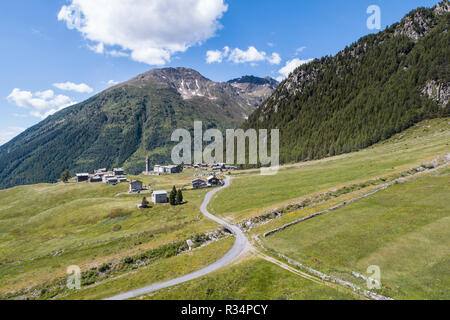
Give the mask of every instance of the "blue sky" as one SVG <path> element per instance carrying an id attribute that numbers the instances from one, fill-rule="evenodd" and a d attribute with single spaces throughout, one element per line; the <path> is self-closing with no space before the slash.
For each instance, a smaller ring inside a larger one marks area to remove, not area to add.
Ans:
<path id="1" fill-rule="evenodd" d="M 369 16 L 366 11 L 370 5 L 378 5 L 381 10 L 381 29 L 399 20 L 412 9 L 422 6 L 429 7 L 438 4 L 439 0 L 332 0 L 328 1 L 280 0 L 132 0 L 136 6 L 127 9 L 120 0 L 72 0 L 68 1 L 28 0 L 0 1 L 0 40 L 5 46 L 0 52 L 1 69 L 0 86 L 0 106 L 2 113 L 0 120 L 0 144 L 4 143 L 23 130 L 39 122 L 47 115 L 75 102 L 79 102 L 105 89 L 115 82 L 122 82 L 154 67 L 189 67 L 197 70 L 205 76 L 215 81 L 224 81 L 248 74 L 281 78 L 290 70 L 286 65 L 334 54 L 364 35 L 379 30 L 368 30 L 366 23 Z M 212 58 L 207 62 L 208 50 Z M 79 23 L 78 17 L 84 19 L 84 23 Z"/>

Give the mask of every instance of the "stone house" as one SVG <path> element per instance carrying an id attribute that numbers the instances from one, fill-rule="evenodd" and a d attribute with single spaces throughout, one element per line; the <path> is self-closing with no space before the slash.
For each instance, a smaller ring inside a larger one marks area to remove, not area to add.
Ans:
<path id="1" fill-rule="evenodd" d="M 153 203 L 157 204 L 164 203 L 168 203 L 168 200 L 167 191 L 162 190 L 160 191 L 154 191 L 152 194 L 152 199 Z"/>
<path id="2" fill-rule="evenodd" d="M 159 173 L 167 173 L 169 174 L 180 173 L 183 171 L 183 167 L 180 165 L 171 165 L 167 166 L 155 165 L 154 168 L 154 172 Z"/>
<path id="3" fill-rule="evenodd" d="M 207 184 L 211 186 L 218 186 L 222 183 L 221 182 L 216 176 L 209 176 L 207 179 Z"/>
<path id="4" fill-rule="evenodd" d="M 115 176 L 123 176 L 124 174 L 124 169 L 120 168 L 114 168 L 113 171 Z"/>
<path id="5" fill-rule="evenodd" d="M 138 193 L 143 190 L 143 184 L 142 182 L 137 180 L 134 180 L 130 182 L 130 188 L 129 193 Z"/>
<path id="6" fill-rule="evenodd" d="M 112 176 L 114 177 L 110 177 L 106 179 L 106 183 L 110 185 L 115 185 L 119 183 L 118 179 L 116 178 L 118 177 Z"/>
<path id="7" fill-rule="evenodd" d="M 196 179 L 192 181 L 193 190 L 194 189 L 200 189 L 207 188 L 207 184 L 204 180 L 200 179 Z"/>
<path id="8" fill-rule="evenodd" d="M 76 181 L 79 182 L 84 182 L 89 180 L 89 174 L 87 173 L 80 173 L 76 174 Z"/>
<path id="9" fill-rule="evenodd" d="M 89 182 L 92 183 L 98 183 L 103 181 L 102 177 L 97 175 L 93 175 L 95 176 L 91 176 L 89 179 Z"/>

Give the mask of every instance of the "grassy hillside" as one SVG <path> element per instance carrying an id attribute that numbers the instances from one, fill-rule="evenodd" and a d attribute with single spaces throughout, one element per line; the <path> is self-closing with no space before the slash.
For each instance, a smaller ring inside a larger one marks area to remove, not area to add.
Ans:
<path id="1" fill-rule="evenodd" d="M 141 212 L 135 207 L 144 196 L 126 195 L 127 184 L 111 187 L 103 184 L 73 183 L 23 186 L 0 191 L 0 294 L 37 285 L 39 289 L 36 298 L 52 298 L 55 291 L 46 291 L 40 296 L 39 290 L 51 290 L 55 279 L 64 277 L 67 265 L 79 265 L 86 272 L 93 268 L 97 271 L 105 263 L 122 268 L 104 279 L 101 272 L 81 291 L 65 297 L 66 292 L 56 291 L 56 298 L 101 298 L 131 288 L 135 288 L 201 267 L 219 257 L 231 245 L 232 241 L 218 242 L 216 248 L 197 251 L 189 256 L 171 256 L 150 261 L 148 265 L 134 269 L 135 265 L 123 264 L 124 257 L 134 257 L 177 241 L 183 241 L 199 233 L 217 229 L 217 224 L 203 218 L 198 209 L 206 191 L 185 191 L 184 196 L 188 203 L 182 206 L 159 205 Z M 363 181 L 391 176 L 440 156 L 450 153 L 449 119 L 426 120 L 404 132 L 365 150 L 332 158 L 285 166 L 276 176 L 260 176 L 258 170 L 236 171 L 231 187 L 218 193 L 211 205 L 216 213 L 230 220 L 239 221 L 286 204 L 305 196 Z M 244 262 L 215 273 L 209 277 L 191 282 L 171 291 L 163 291 L 155 297 L 177 297 L 184 291 L 190 298 L 197 290 L 200 297 L 265 298 L 345 299 L 351 297 L 336 291 L 319 287 L 262 261 Z M 368 237 L 374 237 L 387 228 L 394 228 L 390 235 L 399 237 L 379 240 L 388 250 L 389 244 L 414 256 L 420 253 L 409 247 L 406 239 L 426 239 L 423 249 L 431 254 L 430 244 L 437 249 L 441 247 L 429 234 L 449 238 L 438 226 L 445 226 L 446 220 L 440 216 L 445 205 L 448 181 L 444 180 L 426 180 L 426 185 L 406 190 L 400 189 L 389 198 L 389 210 L 412 215 L 398 215 L 400 221 L 389 219 L 377 229 L 349 236 L 345 246 L 351 247 L 351 242 L 363 234 Z M 365 188 L 302 211 L 288 214 L 253 231 L 258 232 L 267 231 L 298 217 L 321 210 L 376 187 L 367 185 Z M 169 190 L 173 185 L 180 187 L 188 185 L 196 171 L 188 170 L 178 175 L 137 177 L 153 188 Z M 348 265 L 339 261 L 352 260 L 353 251 L 346 251 L 337 263 L 315 251 L 310 252 L 308 257 L 321 259 L 326 271 L 346 273 Z M 368 210 L 380 203 L 376 200 L 356 209 L 355 214 L 367 211 L 367 221 L 377 222 L 377 213 L 373 214 Z M 427 290 L 411 280 L 411 289 L 405 289 L 406 295 L 424 295 Z M 408 282 L 409 273 L 405 273 L 405 281 L 386 271 L 391 288 Z M 267 272 L 268 276 L 252 274 L 247 282 L 230 280 L 253 271 Z M 431 282 L 433 273 L 442 274 L 442 268 L 436 263 L 436 271 L 416 270 Z M 433 208 L 437 209 L 423 217 L 420 212 L 409 212 L 410 208 Z M 290 237 L 279 248 L 289 250 L 298 247 L 298 239 L 293 240 L 296 245 L 292 246 Z M 364 264 L 358 260 L 354 271 L 364 272 Z M 420 259 L 441 257 L 441 251 L 436 251 L 436 256 L 416 256 Z M 342 222 L 325 220 L 322 228 Z M 417 232 L 406 235 L 408 226 Z M 304 244 L 315 243 L 312 235 Z M 422 199 L 419 193 L 435 195 Z M 439 289 L 429 296 L 441 296 Z M 236 286 L 243 287 L 241 291 L 233 293 Z M 380 264 L 390 265 L 389 261 L 381 260 Z M 263 290 L 269 286 L 273 287 L 272 291 Z M 371 253 L 379 252 L 370 246 Z M 356 232 L 361 232 L 361 228 L 355 227 Z M 406 192 L 403 198 L 396 197 Z M 91 282 L 99 281 L 94 287 Z"/>
<path id="2" fill-rule="evenodd" d="M 377 177 L 388 176 L 414 166 L 418 166 L 425 161 L 437 156 L 450 153 L 450 118 L 425 121 L 385 141 L 363 150 L 354 153 L 283 167 L 277 175 L 271 176 L 261 176 L 258 170 L 235 174 L 231 187 L 220 192 L 210 206 L 211 211 L 218 215 L 225 216 L 238 220 L 254 215 L 271 207 L 276 207 L 283 203 L 291 202 L 306 195 L 332 189 L 349 184 L 362 182 Z"/>
<path id="3" fill-rule="evenodd" d="M 295 70 L 251 116 L 244 125 L 245 128 L 280 128 L 280 160 L 285 163 L 324 158 L 365 148 L 406 129 L 422 120 L 450 115 L 450 108 L 448 107 L 450 75 L 449 69 L 450 43 L 450 17 L 448 1 L 443 1 L 442 6 L 447 6 L 445 11 L 421 8 L 412 12 L 404 19 L 379 33 L 366 36 L 333 57 L 318 59 Z"/>
<path id="4" fill-rule="evenodd" d="M 150 199 L 151 195 L 126 195 L 128 184 L 122 184 L 112 187 L 104 184 L 72 183 L 65 183 L 24 186 L 0 191 L 0 293 L 43 282 L 65 274 L 67 266 L 75 264 L 85 269 L 101 263 L 161 246 L 176 241 L 185 240 L 199 233 L 215 230 L 219 225 L 204 218 L 198 210 L 206 191 L 185 191 L 184 196 L 187 203 L 181 206 L 173 207 L 167 204 L 158 205 L 146 210 L 138 210 L 136 206 L 146 196 Z M 184 185 L 186 180 L 192 178 L 192 174 L 185 173 L 171 177 L 154 177 L 151 182 L 153 188 L 170 190 L 173 185 L 180 187 Z"/>
<path id="5" fill-rule="evenodd" d="M 262 259 L 252 258 L 237 265 L 232 266 L 196 281 L 192 281 L 172 288 L 160 290 L 155 294 L 148 295 L 143 299 L 184 300 L 287 300 L 349 300 L 357 298 L 351 292 L 345 291 L 341 291 L 304 279 Z"/>
<path id="6" fill-rule="evenodd" d="M 448 299 L 448 242 L 448 203 L 449 169 L 442 169 L 437 176 L 429 176 L 404 184 L 396 185 L 383 192 L 352 205 L 300 224 L 264 239 L 266 247 L 286 255 L 316 269 L 352 282 L 366 290 L 365 282 L 352 276 L 349 272 L 356 271 L 364 275 L 369 265 L 381 266 L 383 290 L 379 293 L 395 298 L 408 299 Z M 450 152 L 449 119 L 438 119 L 423 122 L 406 131 L 363 151 L 322 160 L 285 166 L 277 176 L 261 177 L 258 171 L 249 170 L 236 173 L 231 187 L 219 193 L 210 207 L 221 209 L 220 214 L 227 219 L 237 221 L 266 211 L 271 208 L 280 208 L 305 194 L 309 194 L 326 189 L 337 189 L 342 186 L 379 177 L 386 177 Z M 353 297 L 341 292 L 322 287 L 260 259 L 249 259 L 196 281 L 159 291 L 155 294 L 147 295 L 145 299 L 345 299 Z M 374 190 L 377 186 L 368 185 L 363 188 L 299 211 L 292 212 L 249 231 L 249 239 L 302 217 L 321 211 Z"/>
<path id="7" fill-rule="evenodd" d="M 62 296 L 58 296 L 57 299 L 76 300 L 88 300 L 108 298 L 127 291 L 140 288 L 144 286 L 176 278 L 193 272 L 209 265 L 218 260 L 230 250 L 235 239 L 229 238 L 198 249 L 197 250 L 156 262 L 139 270 L 130 272 L 121 277 L 105 281 L 97 285 L 84 288 L 81 290 Z"/>
<path id="8" fill-rule="evenodd" d="M 450 190 L 450 177 L 440 174 L 423 177 L 403 184 L 397 184 L 368 198 L 359 201 L 332 212 L 298 224 L 264 239 L 265 245 L 298 261 L 328 274 L 337 276 L 353 282 L 358 282 L 357 278 L 351 276 L 352 270 L 364 275 L 369 266 L 376 265 L 381 269 L 382 294 L 398 299 L 449 299 L 450 274 L 448 267 L 450 260 L 450 209 L 448 201 Z"/>

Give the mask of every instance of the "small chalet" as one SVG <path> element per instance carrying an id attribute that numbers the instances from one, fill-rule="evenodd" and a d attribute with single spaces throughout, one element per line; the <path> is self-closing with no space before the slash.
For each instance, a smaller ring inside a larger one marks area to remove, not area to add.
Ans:
<path id="1" fill-rule="evenodd" d="M 116 175 L 115 177 L 117 178 L 118 182 L 118 183 L 129 182 L 125 175 Z"/>
<path id="2" fill-rule="evenodd" d="M 153 203 L 157 204 L 164 203 L 168 203 L 168 199 L 167 192 L 162 190 L 163 191 L 154 191 L 152 194 L 152 199 Z"/>
<path id="3" fill-rule="evenodd" d="M 114 170 L 113 171 L 115 176 L 123 176 L 124 174 L 124 169 L 120 168 L 114 168 Z"/>
<path id="4" fill-rule="evenodd" d="M 112 174 L 106 174 L 102 176 L 103 182 L 106 183 L 107 183 L 107 182 L 109 178 L 113 178 L 116 177 Z"/>
<path id="5" fill-rule="evenodd" d="M 79 182 L 84 182 L 89 180 L 89 174 L 87 173 L 78 173 L 80 174 L 76 174 L 76 181 Z"/>
<path id="6" fill-rule="evenodd" d="M 177 173 L 181 173 L 183 171 L 183 167 L 179 165 L 169 165 L 171 166 L 166 166 L 165 168 L 165 172 L 171 174 Z"/>
<path id="7" fill-rule="evenodd" d="M 207 184 L 211 186 L 219 186 L 221 183 L 219 179 L 215 176 L 209 176 L 207 179 Z"/>
<path id="8" fill-rule="evenodd" d="M 130 188 L 129 193 L 140 193 L 143 189 L 143 184 L 142 182 L 137 180 L 134 180 L 130 182 Z"/>
<path id="9" fill-rule="evenodd" d="M 155 165 L 154 168 L 154 172 L 157 173 L 167 173 L 169 174 L 180 173 L 183 171 L 183 167 L 179 165 L 171 165 L 167 166 Z"/>
<path id="10" fill-rule="evenodd" d="M 116 178 L 118 177 L 112 176 L 114 177 L 110 177 L 106 178 L 106 183 L 110 185 L 115 185 L 119 183 L 118 179 Z"/>
<path id="11" fill-rule="evenodd" d="M 103 180 L 101 176 L 95 175 L 93 177 L 92 175 L 89 179 L 89 182 L 92 183 L 98 183 L 103 181 L 101 180 Z"/>
<path id="12" fill-rule="evenodd" d="M 194 189 L 200 189 L 207 188 L 207 184 L 204 180 L 200 179 L 196 179 L 192 181 L 193 190 Z"/>

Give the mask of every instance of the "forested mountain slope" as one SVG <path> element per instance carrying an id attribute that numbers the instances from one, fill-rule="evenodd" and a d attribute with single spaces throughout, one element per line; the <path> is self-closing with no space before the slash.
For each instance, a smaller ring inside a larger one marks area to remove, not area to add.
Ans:
<path id="1" fill-rule="evenodd" d="M 239 127 L 261 101 L 268 97 L 276 86 L 260 78 L 262 84 L 251 84 L 248 88 L 235 86 L 229 82 L 217 83 L 205 78 L 195 70 L 184 68 L 165 68 L 152 70 L 98 94 L 84 102 L 61 111 L 32 127 L 8 143 L 0 147 L 0 189 L 17 185 L 56 181 L 65 169 L 69 169 L 72 174 L 79 172 L 91 172 L 96 168 L 124 166 L 128 173 L 141 173 L 145 168 L 144 160 L 149 154 L 153 163 L 169 163 L 171 152 L 171 133 L 178 128 L 192 129 L 194 120 L 203 121 L 205 128 L 217 127 L 221 129 Z"/>
<path id="2" fill-rule="evenodd" d="M 317 59 L 296 69 L 250 117 L 243 128 L 279 128 L 281 133 L 280 152 L 282 162 L 293 162 L 310 159 L 315 159 L 358 150 L 390 137 L 424 119 L 449 115 L 450 111 L 448 106 L 450 74 L 449 68 L 450 46 L 450 36 L 449 32 L 450 18 L 448 1 L 444 1 L 432 9 L 420 8 L 410 13 L 400 22 L 379 33 L 366 36 L 333 57 Z"/>

